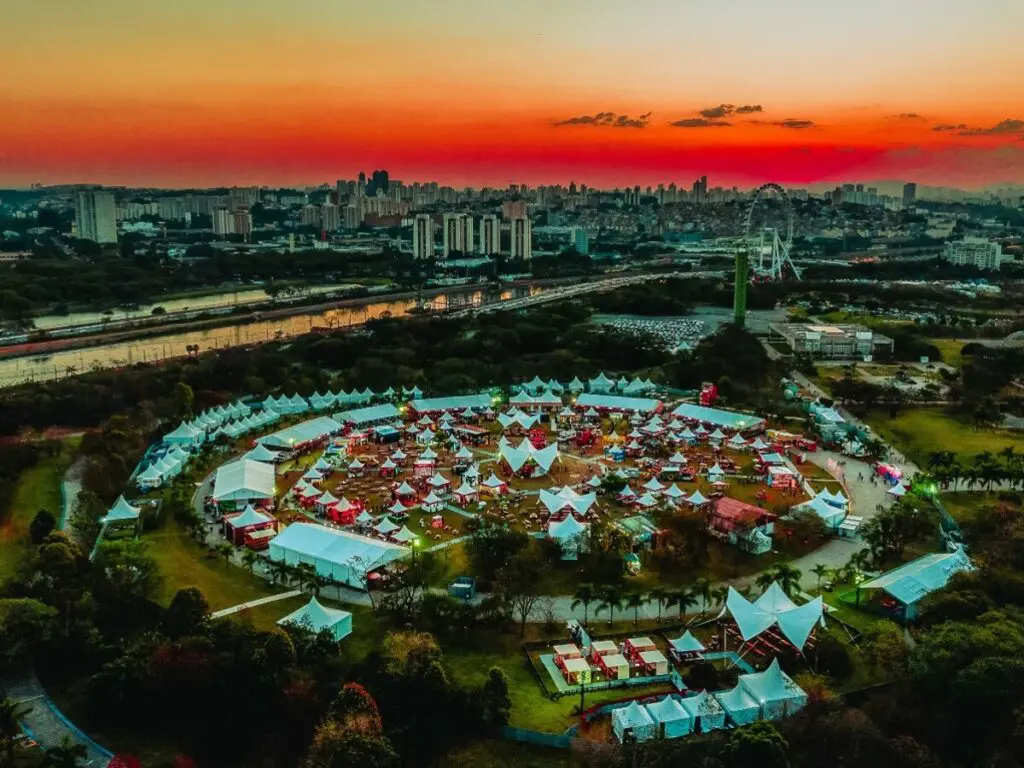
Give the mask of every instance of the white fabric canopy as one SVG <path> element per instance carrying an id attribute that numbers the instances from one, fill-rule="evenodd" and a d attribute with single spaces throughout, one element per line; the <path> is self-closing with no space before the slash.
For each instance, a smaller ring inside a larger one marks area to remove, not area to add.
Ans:
<path id="1" fill-rule="evenodd" d="M 735 620 L 744 641 L 748 641 L 776 624 L 782 634 L 798 649 L 802 650 L 811 632 L 816 624 L 822 623 L 824 606 L 820 595 L 804 605 L 796 606 L 777 584 L 773 583 L 753 604 L 730 586 L 725 608 Z"/>

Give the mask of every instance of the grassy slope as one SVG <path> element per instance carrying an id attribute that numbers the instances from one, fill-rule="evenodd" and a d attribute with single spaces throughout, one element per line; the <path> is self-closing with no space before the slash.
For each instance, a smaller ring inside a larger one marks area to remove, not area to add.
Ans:
<path id="1" fill-rule="evenodd" d="M 1010 445 L 1020 451 L 1024 450 L 1024 436 L 1006 430 L 992 429 L 978 429 L 947 414 L 939 409 L 927 408 L 908 408 L 903 410 L 893 420 L 885 412 L 877 411 L 869 417 L 868 422 L 880 435 L 920 465 L 926 464 L 928 455 L 932 452 L 950 450 L 959 454 L 962 462 L 983 451 L 997 452 Z"/>
<path id="2" fill-rule="evenodd" d="M 48 509 L 59 520 L 62 507 L 61 482 L 64 473 L 73 460 L 81 437 L 65 439 L 62 451 L 55 456 L 45 460 L 22 473 L 13 497 L 9 517 L 0 528 L 0 583 L 12 575 L 29 550 L 27 537 L 29 524 L 39 509 Z"/>

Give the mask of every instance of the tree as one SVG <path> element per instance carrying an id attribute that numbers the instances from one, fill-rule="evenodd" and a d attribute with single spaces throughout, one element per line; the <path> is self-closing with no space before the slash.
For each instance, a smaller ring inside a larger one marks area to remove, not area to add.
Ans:
<path id="1" fill-rule="evenodd" d="M 816 587 L 816 591 L 821 592 L 821 584 L 822 580 L 830 571 L 830 567 L 822 563 L 818 563 L 810 569 L 812 574 L 817 578 Z"/>
<path id="2" fill-rule="evenodd" d="M 628 609 L 634 609 L 634 626 L 638 625 L 639 621 L 639 610 L 647 601 L 647 597 L 644 593 L 637 591 L 632 591 L 626 594 L 624 601 L 624 606 Z"/>
<path id="3" fill-rule="evenodd" d="M 698 602 L 698 598 L 692 591 L 685 589 L 679 589 L 669 596 L 669 605 L 674 605 L 678 607 L 679 617 L 681 622 L 687 609 L 696 606 Z"/>
<path id="4" fill-rule="evenodd" d="M 268 569 L 274 582 L 277 583 L 287 584 L 290 578 L 292 571 L 292 567 L 283 560 L 271 560 L 269 564 Z"/>
<path id="5" fill-rule="evenodd" d="M 22 733 L 19 721 L 31 711 L 31 707 L 18 703 L 11 699 L 4 698 L 0 703 L 0 741 L 2 745 L 5 757 L 5 765 L 14 768 L 14 751 L 15 741 Z"/>
<path id="6" fill-rule="evenodd" d="M 259 559 L 259 555 L 254 551 L 248 548 L 243 551 L 241 558 L 244 566 L 249 570 L 250 574 L 254 574 L 255 565 Z"/>
<path id="7" fill-rule="evenodd" d="M 581 583 L 572 596 L 573 600 L 570 607 L 573 610 L 582 605 L 584 609 L 584 619 L 583 624 L 587 626 L 589 606 L 595 599 L 595 591 L 593 585 L 588 583 Z"/>
<path id="8" fill-rule="evenodd" d="M 726 768 L 749 768 L 754 765 L 760 768 L 788 768 L 788 743 L 773 724 L 767 721 L 759 721 L 735 730 L 730 734 L 722 751 L 722 757 Z"/>
<path id="9" fill-rule="evenodd" d="M 97 549 L 93 561 L 97 575 L 97 591 L 118 600 L 148 600 L 154 595 L 162 580 L 158 562 L 148 553 L 148 546 L 145 542 L 137 540 L 126 541 L 102 542 Z"/>
<path id="10" fill-rule="evenodd" d="M 499 574 L 500 592 L 519 619 L 521 636 L 525 635 L 525 626 L 533 607 L 541 597 L 540 588 L 540 578 L 543 568 L 543 562 L 536 549 L 531 547 L 519 551 Z"/>
<path id="11" fill-rule="evenodd" d="M 508 724 L 512 704 L 509 688 L 508 678 L 501 668 L 492 666 L 480 692 L 480 700 L 484 724 L 492 728 L 499 728 Z"/>
<path id="12" fill-rule="evenodd" d="M 368 734 L 363 732 L 350 730 L 341 723 L 331 719 L 326 719 L 318 726 L 304 764 L 305 768 L 392 768 L 400 763 L 398 756 L 388 739 L 379 734 Z"/>
<path id="13" fill-rule="evenodd" d="M 699 597 L 701 602 L 700 615 L 706 613 L 710 606 L 713 585 L 709 579 L 705 577 L 699 577 L 693 584 L 691 591 L 695 596 Z"/>
<path id="14" fill-rule="evenodd" d="M 209 616 L 209 605 L 201 590 L 197 587 L 189 587 L 180 590 L 175 594 L 163 618 L 164 631 L 172 638 L 177 638 L 197 634 L 204 626 Z"/>
<path id="15" fill-rule="evenodd" d="M 223 559 L 226 565 L 230 564 L 231 558 L 234 552 L 234 546 L 229 542 L 224 542 L 219 544 L 215 548 L 216 554 L 222 559 Z"/>
<path id="16" fill-rule="evenodd" d="M 660 625 L 661 621 L 663 608 L 669 598 L 669 592 L 665 589 L 659 586 L 651 589 L 648 594 L 649 599 L 657 605 L 657 620 Z"/>
<path id="17" fill-rule="evenodd" d="M 783 592 L 790 595 L 799 590 L 799 582 L 802 575 L 800 571 L 786 563 L 783 563 L 776 566 L 772 573 L 774 579 L 779 585 Z"/>
<path id="18" fill-rule="evenodd" d="M 39 545 L 56 527 L 57 521 L 54 515 L 46 509 L 39 509 L 31 521 L 29 528 L 30 539 L 34 545 Z"/>
<path id="19" fill-rule="evenodd" d="M 84 745 L 73 743 L 69 737 L 65 737 L 60 746 L 52 746 L 46 750 L 40 763 L 41 768 L 79 768 L 88 755 L 87 749 Z"/>
<path id="20" fill-rule="evenodd" d="M 933 529 L 933 516 L 925 511 L 918 510 L 906 503 L 900 502 L 880 512 L 863 526 L 861 533 L 862 537 L 867 543 L 876 562 L 883 562 L 889 558 L 900 560 L 907 545 L 912 541 L 924 535 Z"/>
<path id="21" fill-rule="evenodd" d="M 621 587 L 617 585 L 605 585 L 600 591 L 598 597 L 600 603 L 595 613 L 599 613 L 606 608 L 609 614 L 609 626 L 613 625 L 614 611 L 622 607 L 623 597 L 623 591 Z"/>

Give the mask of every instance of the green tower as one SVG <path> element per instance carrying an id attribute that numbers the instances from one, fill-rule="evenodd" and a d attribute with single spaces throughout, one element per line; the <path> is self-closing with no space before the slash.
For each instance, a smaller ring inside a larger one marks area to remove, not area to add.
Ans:
<path id="1" fill-rule="evenodd" d="M 747 304 L 747 295 L 749 275 L 749 260 L 747 248 L 743 246 L 737 251 L 735 263 L 734 308 L 734 323 L 739 327 L 744 327 Z"/>

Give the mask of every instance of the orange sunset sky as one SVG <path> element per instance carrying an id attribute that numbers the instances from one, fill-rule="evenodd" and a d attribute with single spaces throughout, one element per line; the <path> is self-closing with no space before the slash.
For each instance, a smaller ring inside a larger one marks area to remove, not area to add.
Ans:
<path id="1" fill-rule="evenodd" d="M 393 0 L 2 0 L 0 7 L 0 184 L 76 182 L 166 186 L 315 183 L 353 177 L 360 169 L 387 168 L 395 178 L 467 185 L 577 181 L 601 186 L 689 182 L 704 173 L 715 186 L 775 181 L 790 184 L 898 179 L 971 188 L 1024 180 L 1024 0 L 651 0 Z"/>

